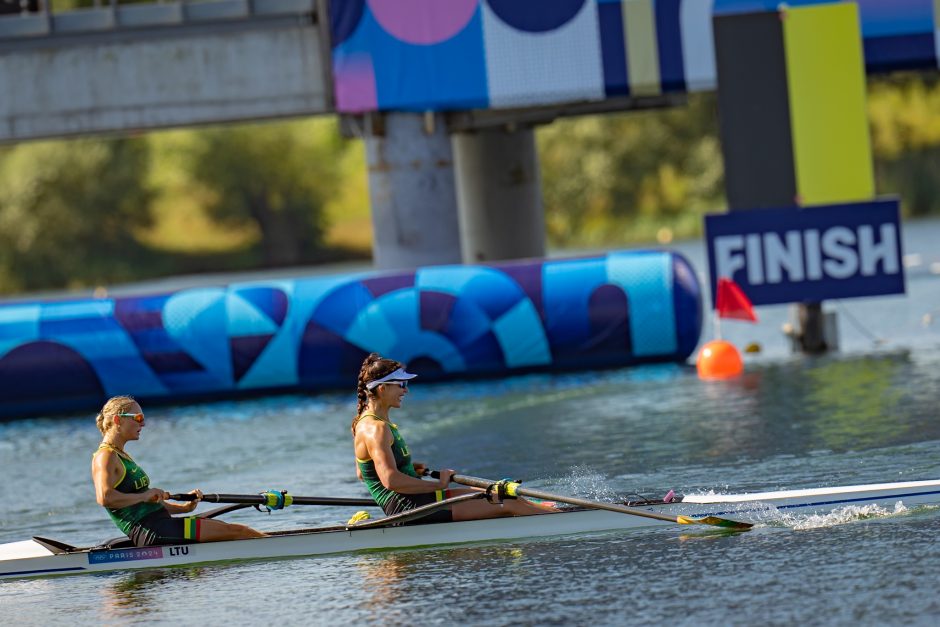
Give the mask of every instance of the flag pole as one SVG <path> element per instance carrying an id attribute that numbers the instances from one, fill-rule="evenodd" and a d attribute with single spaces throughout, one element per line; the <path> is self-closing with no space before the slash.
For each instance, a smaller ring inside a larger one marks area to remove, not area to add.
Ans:
<path id="1" fill-rule="evenodd" d="M 720 276 L 716 283 L 716 287 L 714 294 L 715 301 L 713 304 L 714 326 L 714 334 L 716 340 L 721 340 L 720 311 L 719 306 L 721 298 L 720 296 L 721 290 L 721 280 Z"/>

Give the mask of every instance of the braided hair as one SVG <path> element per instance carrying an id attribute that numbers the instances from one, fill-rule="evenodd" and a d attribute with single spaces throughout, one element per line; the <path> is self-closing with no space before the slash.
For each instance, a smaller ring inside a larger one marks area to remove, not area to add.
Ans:
<path id="1" fill-rule="evenodd" d="M 116 396 L 108 400 L 96 416 L 96 424 L 99 430 L 104 434 L 108 431 L 108 425 L 114 420 L 108 421 L 119 414 L 128 411 L 137 402 L 132 396 Z"/>
<path id="2" fill-rule="evenodd" d="M 351 429 L 354 436 L 356 424 L 360 415 L 364 412 L 368 403 L 368 396 L 375 394 L 374 390 L 370 391 L 366 387 L 367 383 L 383 377 L 393 372 L 399 368 L 403 368 L 403 364 L 394 360 L 383 358 L 377 353 L 371 353 L 364 360 L 358 377 L 357 394 L 358 399 L 357 412 L 352 421 Z"/>

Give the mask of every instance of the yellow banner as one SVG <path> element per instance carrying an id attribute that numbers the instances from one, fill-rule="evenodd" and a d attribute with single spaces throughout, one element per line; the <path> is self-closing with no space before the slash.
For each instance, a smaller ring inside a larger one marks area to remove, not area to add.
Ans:
<path id="1" fill-rule="evenodd" d="M 866 79 L 859 17 L 856 3 L 836 3 L 806 7 L 784 9 L 782 13 L 795 167 L 799 205 L 808 205 L 870 199 L 875 195 L 870 139 L 866 110 Z"/>

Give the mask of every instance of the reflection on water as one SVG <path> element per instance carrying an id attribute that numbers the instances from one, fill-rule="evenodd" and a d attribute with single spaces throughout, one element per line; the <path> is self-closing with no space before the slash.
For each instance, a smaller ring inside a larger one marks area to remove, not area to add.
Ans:
<path id="1" fill-rule="evenodd" d="M 889 353 L 800 358 L 751 366 L 745 376 L 725 381 L 700 381 L 692 369 L 658 370 L 659 377 L 639 378 L 636 372 L 597 372 L 583 381 L 578 394 L 562 395 L 548 381 L 540 386 L 549 402 L 530 401 L 524 408 L 509 407 L 485 417 L 472 399 L 466 399 L 450 413 L 457 418 L 467 414 L 473 417 L 467 424 L 453 423 L 442 425 L 421 419 L 424 406 L 441 403 L 440 397 L 418 399 L 405 409 L 400 423 L 415 455 L 474 474 L 496 477 L 510 476 L 552 482 L 578 483 L 575 477 L 592 473 L 619 480 L 615 489 L 659 492 L 665 487 L 677 487 L 672 478 L 667 485 L 647 482 L 667 470 L 706 478 L 713 467 L 734 465 L 744 470 L 756 464 L 788 456 L 847 453 L 940 439 L 940 421 L 935 420 L 935 394 L 923 392 L 940 388 L 940 368 L 924 367 L 905 351 Z M 727 472 L 726 483 L 760 479 Z M 794 470 L 801 470 L 799 463 L 789 463 Z"/>
<path id="2" fill-rule="evenodd" d="M 402 612 L 402 606 L 412 602 L 419 604 L 432 597 L 443 598 L 442 602 L 473 597 L 494 568 L 504 576 L 509 575 L 522 581 L 536 574 L 527 564 L 526 555 L 530 544 L 504 545 L 497 544 L 488 546 L 452 547 L 445 549 L 431 549 L 379 551 L 356 556 L 352 564 L 359 577 L 350 576 L 350 586 L 354 582 L 360 586 L 349 590 L 350 597 L 359 599 L 357 610 L 370 624 L 376 622 L 396 624 L 421 621 L 420 611 L 413 614 Z M 496 611 L 504 599 L 496 598 L 493 607 Z"/>
<path id="3" fill-rule="evenodd" d="M 368 602 L 370 611 L 380 615 L 382 609 L 391 605 L 399 598 L 403 591 L 403 584 L 408 577 L 416 575 L 420 567 L 419 553 L 391 553 L 379 556 L 374 554 L 364 555 L 354 562 L 355 569 L 359 572 L 362 578 L 362 585 L 369 591 Z"/>
<path id="4" fill-rule="evenodd" d="M 712 541 L 747 532 L 745 531 L 715 527 L 703 527 L 693 532 L 680 534 L 676 537 L 680 543 L 696 542 L 701 541 Z"/>
<path id="5" fill-rule="evenodd" d="M 832 450 L 861 449 L 909 440 L 909 431 L 917 426 L 904 419 L 901 390 L 897 387 L 898 379 L 902 379 L 909 365 L 907 353 L 876 358 L 871 357 L 842 361 L 831 361 L 807 372 L 811 387 L 806 400 L 816 408 L 813 425 L 816 436 Z"/>
<path id="6" fill-rule="evenodd" d="M 937 432 L 926 407 L 904 406 L 900 383 L 914 377 L 906 351 L 892 354 L 851 357 L 830 357 L 792 364 L 782 364 L 754 370 L 735 380 L 702 382 L 703 393 L 698 410 L 702 415 L 696 420 L 683 420 L 677 432 L 697 459 L 733 456 L 759 458 L 771 454 L 823 449 L 833 451 L 860 450 L 920 439 L 924 434 L 921 428 L 928 425 Z"/>
<path id="7" fill-rule="evenodd" d="M 182 583 L 187 584 L 199 579 L 204 575 L 204 569 L 200 567 L 187 567 L 183 568 L 168 568 L 149 570 L 137 570 L 117 575 L 105 575 L 108 584 L 100 588 L 100 617 L 105 621 L 131 617 L 138 618 L 159 618 L 165 610 L 161 601 L 161 593 L 160 588 L 170 584 Z"/>

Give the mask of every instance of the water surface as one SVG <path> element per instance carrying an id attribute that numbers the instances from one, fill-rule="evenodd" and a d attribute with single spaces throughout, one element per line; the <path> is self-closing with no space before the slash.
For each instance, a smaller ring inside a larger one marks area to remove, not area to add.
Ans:
<path id="1" fill-rule="evenodd" d="M 741 535 L 672 526 L 584 536 L 80 576 L 0 582 L 0 624 L 243 624 L 274 621 L 285 624 L 385 623 L 538 624 L 762 623 L 777 624 L 933 624 L 939 616 L 940 510 L 901 508 L 887 510 L 847 509 L 823 518 L 778 516 Z M 635 493 L 765 490 L 940 478 L 940 322 L 940 269 L 933 242 L 940 241 L 940 222 L 905 227 L 908 295 L 827 304 L 840 312 L 842 351 L 818 359 L 792 356 L 779 328 L 789 317 L 788 307 L 760 307 L 761 324 L 724 323 L 722 332 L 739 345 L 757 341 L 763 353 L 747 357 L 746 375 L 730 382 L 702 382 L 689 364 L 431 385 L 415 385 L 395 418 L 418 459 L 481 476 L 524 478 L 530 485 L 607 500 Z M 365 495 L 356 480 L 348 426 L 356 405 L 354 394 L 304 395 L 149 409 L 142 439 L 128 447 L 159 487 L 172 491 L 253 492 L 282 487 L 303 495 Z M 99 437 L 92 415 L 36 419 L 0 425 L 0 466 L 6 498 L 0 512 L 0 543 L 40 534 L 76 544 L 95 543 L 117 534 L 95 501 L 88 471 Z M 346 509 L 296 507 L 270 515 L 240 511 L 228 519 L 267 529 L 339 523 L 350 515 Z M 704 269 L 700 244 L 681 245 L 699 269 Z"/>

